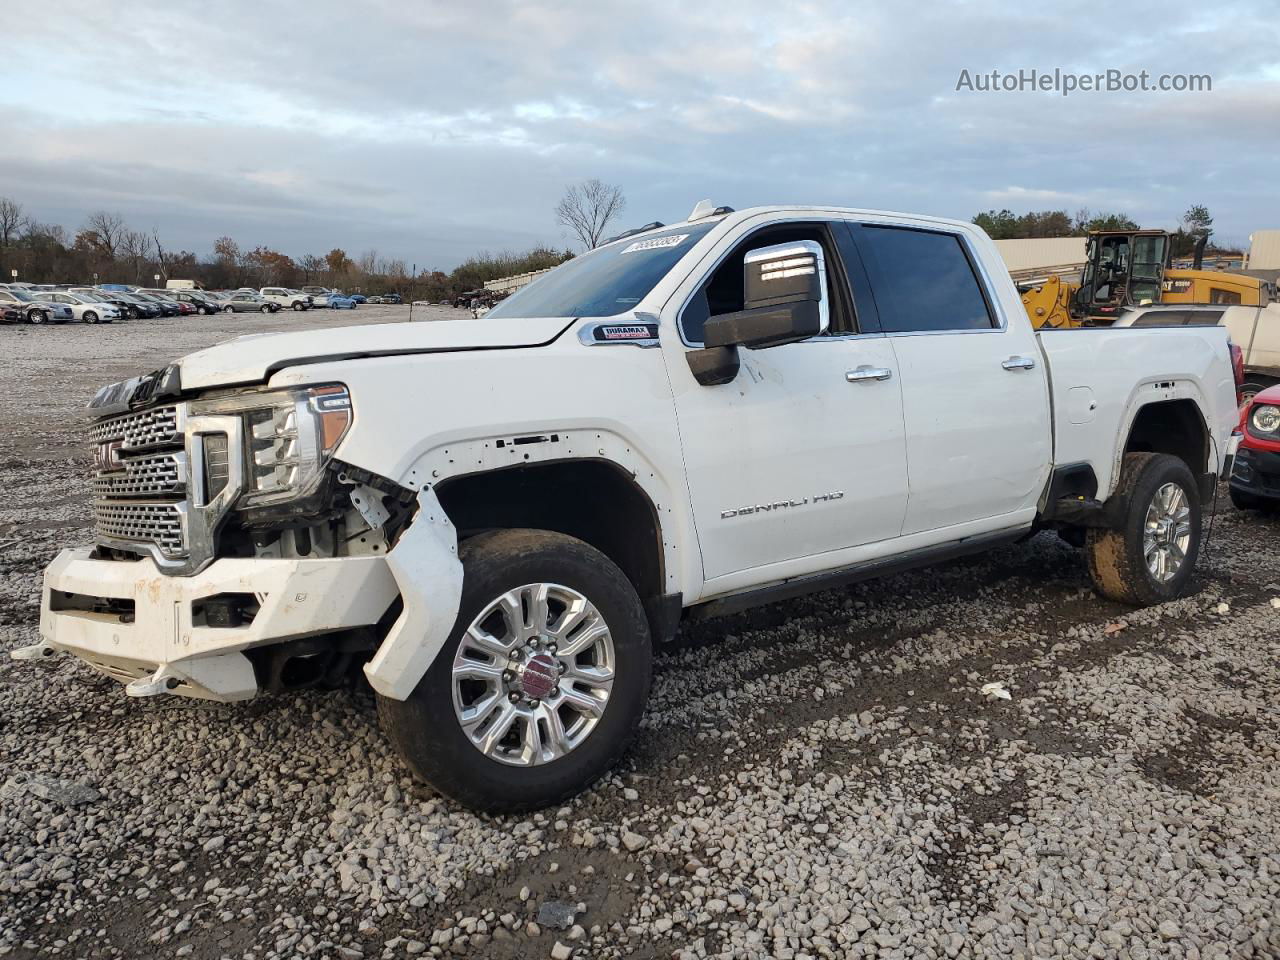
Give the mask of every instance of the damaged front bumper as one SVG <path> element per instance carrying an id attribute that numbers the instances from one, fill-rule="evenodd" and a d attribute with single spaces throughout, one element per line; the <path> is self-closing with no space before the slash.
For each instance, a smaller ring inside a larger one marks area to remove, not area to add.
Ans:
<path id="1" fill-rule="evenodd" d="M 404 607 L 364 671 L 377 692 L 401 700 L 412 692 L 452 629 L 460 598 L 462 578 L 455 532 L 432 493 L 423 493 L 418 514 L 387 555 L 331 558 L 221 558 L 193 577 L 162 574 L 150 558 L 127 561 L 94 559 L 89 548 L 63 550 L 44 572 L 39 643 L 11 652 L 15 659 L 38 660 L 60 652 L 71 653 L 99 671 L 126 684 L 129 695 L 142 696 L 164 693 L 221 701 L 247 700 L 260 690 L 247 650 L 377 624 L 398 596 Z M 239 604 L 253 612 L 245 618 L 212 616 L 209 611 Z"/>

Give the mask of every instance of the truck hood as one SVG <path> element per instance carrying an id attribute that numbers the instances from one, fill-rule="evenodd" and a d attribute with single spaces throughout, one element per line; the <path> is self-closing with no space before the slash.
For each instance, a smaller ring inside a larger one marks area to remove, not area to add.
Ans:
<path id="1" fill-rule="evenodd" d="M 294 332 L 246 335 L 188 355 L 178 361 L 182 390 L 262 383 L 281 368 L 325 361 L 411 354 L 544 346 L 555 340 L 574 322 L 570 317 L 520 319 L 516 318 L 412 322 L 354 326 Z"/>

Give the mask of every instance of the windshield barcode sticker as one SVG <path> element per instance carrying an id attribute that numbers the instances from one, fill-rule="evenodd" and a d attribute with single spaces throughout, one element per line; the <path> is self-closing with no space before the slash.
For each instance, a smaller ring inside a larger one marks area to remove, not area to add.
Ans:
<path id="1" fill-rule="evenodd" d="M 679 246 L 682 242 L 688 238 L 689 234 L 681 234 L 636 241 L 621 251 L 623 254 L 648 250 L 667 248 Z"/>

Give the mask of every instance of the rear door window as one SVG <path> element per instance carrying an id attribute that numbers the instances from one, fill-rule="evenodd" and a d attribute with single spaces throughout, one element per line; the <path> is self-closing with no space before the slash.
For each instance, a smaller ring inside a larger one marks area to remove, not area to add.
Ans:
<path id="1" fill-rule="evenodd" d="M 939 332 L 992 329 L 996 326 L 995 317 L 968 253 L 960 237 L 954 233 L 901 227 L 861 224 L 854 227 L 853 232 L 869 272 L 882 327 L 886 333 Z"/>

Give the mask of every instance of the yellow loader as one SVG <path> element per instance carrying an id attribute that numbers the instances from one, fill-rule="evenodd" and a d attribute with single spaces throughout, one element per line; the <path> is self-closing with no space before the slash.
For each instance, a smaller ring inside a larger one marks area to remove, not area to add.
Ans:
<path id="1" fill-rule="evenodd" d="M 1078 281 L 1056 273 L 1021 286 L 1024 306 L 1034 326 L 1053 328 L 1110 325 L 1125 308 L 1155 304 L 1215 304 L 1264 306 L 1273 299 L 1274 290 L 1267 282 L 1251 276 L 1201 269 L 1204 241 L 1198 242 L 1192 268 L 1174 268 L 1171 264 L 1171 235 L 1157 230 L 1093 231 L 1088 236 L 1085 265 Z"/>

